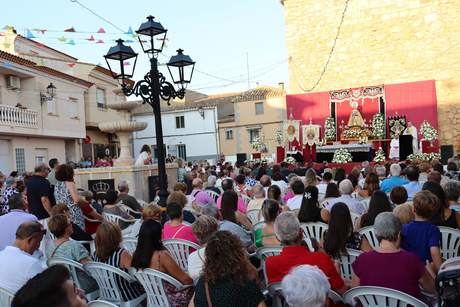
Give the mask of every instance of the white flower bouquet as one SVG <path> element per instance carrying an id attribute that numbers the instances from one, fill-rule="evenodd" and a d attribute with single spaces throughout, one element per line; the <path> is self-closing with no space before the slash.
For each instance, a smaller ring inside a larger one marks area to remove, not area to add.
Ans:
<path id="1" fill-rule="evenodd" d="M 337 150 L 336 150 L 334 154 L 332 162 L 335 163 L 344 163 L 351 162 L 352 160 L 352 156 L 350 152 L 346 149 L 345 148 L 341 148 Z"/>

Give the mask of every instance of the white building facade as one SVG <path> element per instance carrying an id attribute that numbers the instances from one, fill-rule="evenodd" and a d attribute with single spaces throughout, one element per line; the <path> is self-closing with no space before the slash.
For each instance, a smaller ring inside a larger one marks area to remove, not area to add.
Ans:
<path id="1" fill-rule="evenodd" d="M 217 107 L 214 105 L 198 105 L 191 107 L 184 107 L 180 106 L 174 107 L 175 102 L 172 102 L 170 107 L 162 111 L 161 120 L 162 120 L 163 136 L 167 154 L 189 161 L 198 160 L 209 160 L 216 161 L 220 151 L 219 146 L 217 120 Z M 142 131 L 133 133 L 133 148 L 134 156 L 137 157 L 143 145 L 146 144 L 152 147 L 154 152 L 156 148 L 156 136 L 154 116 L 151 112 L 146 112 L 150 106 L 144 105 L 141 109 L 145 111 L 133 112 L 132 120 L 149 123 L 147 128 Z M 153 156 L 156 158 L 156 151 Z"/>

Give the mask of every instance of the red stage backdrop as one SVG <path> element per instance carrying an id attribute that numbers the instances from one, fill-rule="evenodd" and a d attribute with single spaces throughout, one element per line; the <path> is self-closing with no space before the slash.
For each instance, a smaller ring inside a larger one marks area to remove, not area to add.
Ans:
<path id="1" fill-rule="evenodd" d="M 418 130 L 423 120 L 427 120 L 436 130 L 438 128 L 437 113 L 437 105 L 435 85 L 435 80 L 433 80 L 384 85 L 385 119 L 391 116 L 398 115 L 405 115 L 408 121 L 412 121 Z M 286 101 L 288 117 L 291 113 L 295 119 L 301 120 L 303 125 L 309 123 L 310 119 L 316 124 L 322 125 L 321 134 L 323 137 L 324 131 L 324 121 L 330 114 L 330 107 L 329 92 L 318 92 L 314 93 L 287 95 Z M 379 111 L 379 99 L 369 99 L 365 98 L 359 104 L 359 110 L 367 122 L 372 119 L 373 115 Z M 348 102 L 336 103 L 336 112 L 337 126 L 340 126 L 342 119 L 346 125 L 352 108 Z"/>

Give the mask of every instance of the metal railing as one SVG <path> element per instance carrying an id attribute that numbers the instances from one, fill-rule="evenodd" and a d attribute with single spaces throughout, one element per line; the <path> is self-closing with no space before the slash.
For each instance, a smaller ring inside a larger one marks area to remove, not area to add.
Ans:
<path id="1" fill-rule="evenodd" d="M 5 105 L 0 105 L 0 125 L 20 127 L 31 128 L 38 128 L 38 111 L 26 109 L 22 109 L 17 107 Z"/>

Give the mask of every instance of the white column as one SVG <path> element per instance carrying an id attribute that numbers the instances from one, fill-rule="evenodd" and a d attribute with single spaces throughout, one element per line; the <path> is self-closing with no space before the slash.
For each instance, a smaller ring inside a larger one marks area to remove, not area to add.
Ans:
<path id="1" fill-rule="evenodd" d="M 120 154 L 118 158 L 114 161 L 114 166 L 132 166 L 134 162 L 130 151 L 129 140 L 129 139 L 131 132 L 126 132 L 122 131 L 124 132 L 116 132 L 117 135 L 120 143 Z"/>

